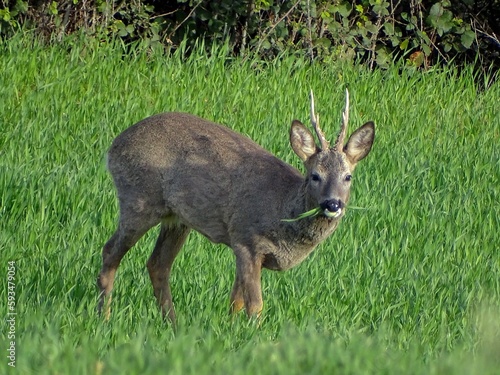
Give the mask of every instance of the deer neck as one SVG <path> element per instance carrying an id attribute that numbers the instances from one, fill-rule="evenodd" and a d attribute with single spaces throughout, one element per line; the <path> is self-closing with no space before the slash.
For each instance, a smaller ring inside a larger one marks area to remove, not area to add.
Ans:
<path id="1" fill-rule="evenodd" d="M 270 239 L 273 244 L 275 249 L 264 254 L 263 267 L 276 270 L 283 270 L 288 269 L 298 264 L 302 261 L 314 250 L 316 246 L 333 232 L 338 225 L 339 219 L 334 219 L 321 216 L 309 217 L 295 221 L 287 222 L 280 220 L 278 225 Z M 295 218 L 300 214 L 313 208 L 306 200 L 305 188 L 303 185 L 296 193 L 290 192 L 289 198 L 282 207 L 281 218 Z"/>
<path id="2" fill-rule="evenodd" d="M 282 228 L 285 233 L 285 236 L 289 238 L 290 243 L 300 246 L 309 247 L 313 248 L 328 237 L 336 228 L 341 218 L 328 218 L 320 214 L 320 215 L 312 217 L 308 217 L 291 222 L 282 222 Z M 306 188 L 304 183 L 290 201 L 288 207 L 285 208 L 285 218 L 294 218 L 303 213 L 315 208 L 314 204 L 307 199 Z"/>

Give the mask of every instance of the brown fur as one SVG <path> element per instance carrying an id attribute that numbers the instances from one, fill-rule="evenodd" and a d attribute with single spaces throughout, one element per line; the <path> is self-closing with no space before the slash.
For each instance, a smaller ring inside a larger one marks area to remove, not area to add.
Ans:
<path id="1" fill-rule="evenodd" d="M 319 150 L 310 131 L 298 121 L 293 121 L 289 140 L 295 152 L 304 162 L 307 172 L 305 177 L 297 170 L 274 156 L 246 137 L 236 133 L 225 127 L 185 113 L 164 113 L 147 118 L 127 129 L 115 139 L 108 153 L 108 167 L 116 185 L 120 209 L 119 225 L 116 231 L 103 248 L 103 265 L 97 282 L 101 292 L 99 308 L 101 312 L 106 298 L 105 316 L 109 317 L 110 296 L 116 270 L 127 251 L 152 227 L 161 224 L 160 234 L 147 266 L 156 297 L 164 315 L 174 322 L 175 318 L 169 281 L 172 264 L 191 228 L 199 232 L 213 242 L 225 244 L 233 249 L 236 259 L 236 276 L 231 295 L 231 310 L 235 312 L 245 308 L 249 316 L 259 315 L 263 306 L 261 292 L 261 269 L 285 270 L 299 263 L 322 241 L 334 231 L 344 213 L 349 196 L 350 182 L 346 180 L 358 161 L 367 155 L 374 140 L 374 123 L 367 123 L 353 134 L 343 150 Z M 282 222 L 335 198 L 343 209 L 339 217 L 332 218 L 322 215 L 293 222 Z M 310 177 L 313 173 L 320 179 L 315 181 Z"/>

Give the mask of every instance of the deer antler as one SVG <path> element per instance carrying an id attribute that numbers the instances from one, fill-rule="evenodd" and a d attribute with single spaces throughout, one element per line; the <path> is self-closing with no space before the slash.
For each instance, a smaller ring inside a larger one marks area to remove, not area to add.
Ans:
<path id="1" fill-rule="evenodd" d="M 310 94 L 311 106 L 311 110 L 310 114 L 311 120 L 312 125 L 320 142 L 321 150 L 325 151 L 329 149 L 329 143 L 326 139 L 319 125 L 319 114 L 315 113 L 314 98 L 312 89 L 311 88 Z"/>
<path id="2" fill-rule="evenodd" d="M 346 101 L 344 110 L 342 114 L 342 121 L 341 128 L 336 141 L 335 144 L 334 148 L 339 151 L 342 150 L 346 135 L 349 116 L 349 93 L 347 87 L 346 90 Z"/>

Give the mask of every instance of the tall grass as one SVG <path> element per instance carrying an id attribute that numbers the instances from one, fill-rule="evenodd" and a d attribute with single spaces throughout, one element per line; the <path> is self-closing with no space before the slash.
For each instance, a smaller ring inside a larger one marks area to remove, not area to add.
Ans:
<path id="1" fill-rule="evenodd" d="M 412 373 L 416 374 L 467 373 L 495 373 L 500 364 L 500 256 L 498 251 L 500 222 L 499 83 L 483 92 L 472 71 L 435 70 L 420 72 L 397 68 L 370 72 L 361 67 L 340 64 L 319 65 L 288 56 L 267 63 L 227 58 L 224 48 L 214 50 L 210 56 L 196 50 L 189 58 L 135 50 L 125 53 L 121 45 L 90 40 L 74 40 L 58 46 L 44 46 L 23 36 L 0 44 L 0 258 L 5 274 L 8 261 L 16 261 L 16 366 L 21 373 L 275 373 Z M 350 131 L 367 120 L 375 120 L 377 133 L 373 151 L 356 170 L 350 203 L 365 210 L 349 210 L 337 232 L 298 267 L 283 273 L 263 272 L 264 316 L 259 326 L 240 315 L 233 319 L 228 318 L 228 297 L 234 275 L 234 261 L 230 251 L 192 232 L 173 268 L 172 285 L 179 323 L 178 333 L 161 320 L 144 265 L 153 247 L 156 231 L 147 234 L 124 258 L 115 284 L 112 318 L 107 324 L 96 315 L 97 291 L 95 280 L 101 265 L 100 248 L 115 229 L 117 214 L 115 191 L 104 165 L 104 155 L 113 138 L 136 121 L 161 111 L 186 111 L 226 125 L 246 135 L 291 164 L 301 167 L 288 144 L 288 129 L 293 118 L 308 121 L 308 91 L 313 88 L 324 131 L 333 139 L 339 126 L 345 86 L 351 93 Z M 0 290 L 0 307 L 6 312 L 6 287 Z M 2 353 L 9 341 L 1 338 Z"/>

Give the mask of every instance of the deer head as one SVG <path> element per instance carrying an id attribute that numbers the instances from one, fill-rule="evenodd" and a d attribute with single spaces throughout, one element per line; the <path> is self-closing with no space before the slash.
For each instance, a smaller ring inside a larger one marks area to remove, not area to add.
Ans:
<path id="1" fill-rule="evenodd" d="M 373 143 L 375 130 L 373 122 L 368 122 L 355 131 L 344 145 L 347 129 L 349 114 L 349 94 L 346 88 L 346 102 L 342 117 L 341 128 L 333 148 L 330 147 L 319 124 L 319 115 L 315 113 L 313 93 L 311 89 L 311 121 L 319 142 L 319 147 L 316 143 L 312 134 L 301 122 L 294 120 L 291 127 L 290 136 L 290 142 L 293 150 L 304 163 L 306 170 L 305 182 L 306 210 L 320 208 L 323 215 L 328 218 L 339 218 L 343 213 L 349 198 L 352 175 L 357 163 L 365 157 L 370 151 Z"/>

